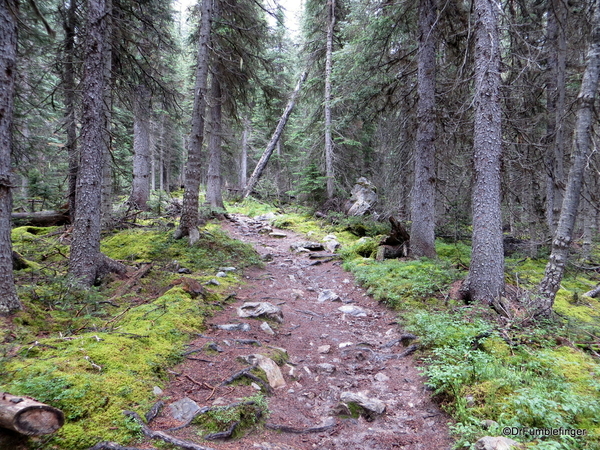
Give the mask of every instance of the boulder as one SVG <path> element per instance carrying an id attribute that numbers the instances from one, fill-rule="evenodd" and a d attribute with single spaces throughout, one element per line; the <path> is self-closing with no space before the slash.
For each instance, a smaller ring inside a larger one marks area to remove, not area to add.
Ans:
<path id="1" fill-rule="evenodd" d="M 376 191 L 376 187 L 369 181 L 365 178 L 361 177 L 357 181 L 351 192 L 351 197 L 350 199 L 351 205 L 348 210 L 348 215 L 355 216 L 362 216 L 370 212 L 376 203 L 378 198 Z"/>
<path id="2" fill-rule="evenodd" d="M 243 305 L 237 308 L 238 316 L 244 318 L 259 317 L 273 320 L 279 323 L 283 323 L 283 314 L 281 308 L 268 302 L 245 302 Z"/>
<path id="3" fill-rule="evenodd" d="M 197 403 L 187 397 L 185 397 L 169 405 L 171 412 L 172 417 L 176 420 L 181 421 L 187 421 L 194 417 L 194 416 L 200 409 Z"/>

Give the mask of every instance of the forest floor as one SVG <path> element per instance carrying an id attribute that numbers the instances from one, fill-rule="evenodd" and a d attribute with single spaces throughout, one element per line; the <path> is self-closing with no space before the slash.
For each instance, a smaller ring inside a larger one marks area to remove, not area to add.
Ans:
<path id="1" fill-rule="evenodd" d="M 206 441 L 202 445 L 208 448 L 233 450 L 260 449 L 264 450 L 353 449 L 387 450 L 392 449 L 450 449 L 452 444 L 447 425 L 450 419 L 432 400 L 416 361 L 398 340 L 404 334 L 397 324 L 395 313 L 371 298 L 354 281 L 352 275 L 341 268 L 339 260 L 310 259 L 308 252 L 291 252 L 290 244 L 306 241 L 306 237 L 288 230 L 282 231 L 280 237 L 271 236 L 267 223 L 232 214 L 231 220 L 223 225 L 230 236 L 253 245 L 266 262 L 264 268 L 252 268 L 244 273 L 245 284 L 234 288 L 235 300 L 210 319 L 210 327 L 190 344 L 187 360 L 170 370 L 171 380 L 162 395 L 166 405 L 150 424 L 151 429 L 166 431 L 182 424 L 186 420 L 175 420 L 170 405 L 186 397 L 194 401 L 200 408 L 232 404 L 256 395 L 260 387 L 255 384 L 221 384 L 232 375 L 249 366 L 240 358 L 251 354 L 280 355 L 285 350 L 287 362 L 280 367 L 286 385 L 275 388 L 268 397 L 268 414 L 265 427 L 251 427 L 239 439 Z M 245 302 L 268 302 L 282 308 L 283 322 L 267 321 L 274 334 L 262 330 L 260 319 L 238 317 L 237 309 Z M 359 415 L 340 406 L 340 398 L 348 392 L 366 396 L 376 404 L 385 403 L 385 413 Z M 179 438 L 198 442 L 197 427 L 185 427 L 168 433 Z M 218 324 L 249 324 L 249 331 L 229 331 L 217 328 Z M 323 290 L 333 290 L 340 298 L 336 301 L 318 301 Z M 338 310 L 343 306 L 362 307 L 364 315 L 356 316 Z"/>

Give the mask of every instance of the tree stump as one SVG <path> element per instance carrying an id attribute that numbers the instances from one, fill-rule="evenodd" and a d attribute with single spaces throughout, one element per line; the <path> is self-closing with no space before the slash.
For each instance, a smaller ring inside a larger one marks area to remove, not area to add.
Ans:
<path id="1" fill-rule="evenodd" d="M 409 234 L 399 221 L 390 216 L 389 220 L 391 224 L 391 230 L 390 235 L 387 236 L 380 241 L 377 253 L 376 260 L 381 261 L 388 259 L 408 256 L 410 238 Z"/>
<path id="2" fill-rule="evenodd" d="M 59 429 L 64 423 L 64 415 L 62 411 L 46 404 L 38 402 L 32 398 L 15 396 L 7 393 L 0 393 L 0 428 L 4 428 L 15 431 L 21 434 L 29 436 L 34 436 L 50 434 Z"/>

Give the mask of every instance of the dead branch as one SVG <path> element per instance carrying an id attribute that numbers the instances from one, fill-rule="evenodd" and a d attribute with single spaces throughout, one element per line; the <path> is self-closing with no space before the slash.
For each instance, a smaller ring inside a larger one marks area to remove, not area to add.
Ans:
<path id="1" fill-rule="evenodd" d="M 128 280 L 128 281 L 118 288 L 114 295 L 108 301 L 113 301 L 121 297 L 127 293 L 140 279 L 147 275 L 153 266 L 150 262 L 149 264 L 143 264 Z"/>
<path id="2" fill-rule="evenodd" d="M 164 406 L 164 402 L 159 400 L 155 403 L 145 415 L 146 422 L 149 424 L 153 419 L 157 417 L 161 410 Z"/>
<path id="3" fill-rule="evenodd" d="M 180 447 L 185 450 L 216 450 L 212 448 L 201 446 L 192 442 L 176 438 L 168 434 L 161 431 L 156 431 L 151 429 L 145 424 L 137 413 L 132 411 L 124 411 L 125 415 L 132 418 L 141 428 L 143 434 L 150 439 L 158 439 L 170 444 Z"/>

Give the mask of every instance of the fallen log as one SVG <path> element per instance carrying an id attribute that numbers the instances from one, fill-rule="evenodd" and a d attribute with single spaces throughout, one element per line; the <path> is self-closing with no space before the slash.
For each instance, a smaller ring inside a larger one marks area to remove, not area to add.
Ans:
<path id="1" fill-rule="evenodd" d="M 12 221 L 15 226 L 31 226 L 44 227 L 65 225 L 71 223 L 69 213 L 62 210 L 57 211 L 46 211 L 22 213 L 12 213 L 11 216 Z"/>
<path id="2" fill-rule="evenodd" d="M 591 297 L 594 298 L 598 297 L 600 294 L 600 285 L 597 286 L 597 287 L 583 294 L 585 296 Z"/>
<path id="3" fill-rule="evenodd" d="M 28 397 L 22 397 L 16 396 L 6 393 L 0 393 L 0 427 L 15 431 L 21 434 L 29 436 L 36 436 L 50 434 L 62 427 L 64 423 L 64 415 L 61 410 L 40 402 Z"/>

